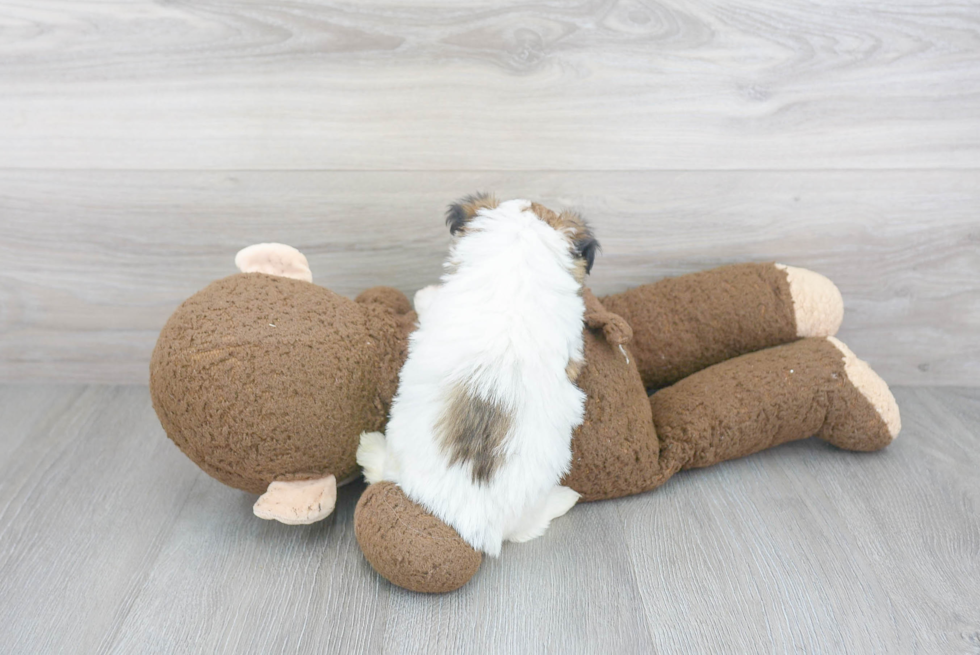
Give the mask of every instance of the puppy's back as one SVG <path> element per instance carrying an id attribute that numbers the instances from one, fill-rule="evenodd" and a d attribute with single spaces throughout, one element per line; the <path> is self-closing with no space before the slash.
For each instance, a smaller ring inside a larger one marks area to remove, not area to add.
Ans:
<path id="1" fill-rule="evenodd" d="M 529 203 L 497 207 L 516 216 L 493 217 L 508 224 L 475 220 L 470 234 L 454 248 L 449 261 L 452 269 L 420 318 L 419 328 L 413 335 L 388 429 L 389 448 L 398 464 L 396 480 L 408 495 L 454 527 L 472 546 L 496 555 L 508 526 L 517 522 L 529 505 L 539 501 L 556 483 L 569 467 L 571 432 L 582 420 L 584 396 L 566 374 L 570 361 L 581 360 L 583 303 L 565 237 L 527 212 Z"/>

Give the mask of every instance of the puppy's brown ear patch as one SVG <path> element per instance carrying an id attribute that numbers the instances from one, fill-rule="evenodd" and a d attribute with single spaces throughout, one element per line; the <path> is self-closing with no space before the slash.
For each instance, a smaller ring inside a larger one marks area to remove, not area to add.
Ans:
<path id="1" fill-rule="evenodd" d="M 548 208 L 536 202 L 532 202 L 530 207 L 532 212 L 540 219 L 554 229 L 559 230 L 564 227 L 565 227 L 561 220 L 561 216 Z"/>
<path id="2" fill-rule="evenodd" d="M 442 451 L 449 454 L 450 466 L 459 463 L 472 465 L 472 479 L 474 483 L 488 483 L 504 461 L 502 447 L 510 431 L 512 416 L 498 403 L 480 398 L 473 394 L 463 385 L 458 385 L 452 392 L 444 414 L 436 425 L 436 432 L 441 441 Z"/>
<path id="3" fill-rule="evenodd" d="M 485 192 L 480 192 L 465 197 L 449 206 L 446 218 L 446 223 L 452 235 L 456 235 L 465 229 L 466 223 L 474 217 L 480 208 L 492 209 L 498 206 L 498 202 L 493 195 Z"/>
<path id="4" fill-rule="evenodd" d="M 590 273 L 593 266 L 596 254 L 600 250 L 600 246 L 586 220 L 576 212 L 565 210 L 558 215 L 558 224 L 569 232 L 573 253 L 576 258 L 577 269 L 576 276 L 582 282 L 586 274 Z"/>

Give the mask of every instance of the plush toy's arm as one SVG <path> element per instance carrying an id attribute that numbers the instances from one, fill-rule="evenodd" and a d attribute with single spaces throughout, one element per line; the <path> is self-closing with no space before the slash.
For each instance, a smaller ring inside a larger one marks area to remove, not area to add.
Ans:
<path id="1" fill-rule="evenodd" d="M 631 350 L 637 361 L 646 388 L 662 388 L 706 367 L 740 355 L 807 337 L 826 337 L 835 334 L 843 318 L 843 304 L 840 293 L 830 280 L 812 271 L 769 263 L 765 264 L 738 264 L 663 280 L 600 299 L 607 309 L 623 317 L 634 332 Z"/>
<path id="2" fill-rule="evenodd" d="M 586 326 L 591 329 L 602 330 L 607 341 L 614 346 L 620 346 L 630 342 L 633 336 L 633 331 L 627 322 L 620 316 L 605 309 L 589 288 L 585 288 L 582 293 L 586 308 L 584 319 Z"/>
<path id="3" fill-rule="evenodd" d="M 482 562 L 482 555 L 465 542 L 455 530 L 407 497 L 395 483 L 383 481 L 369 486 L 361 496 L 354 513 L 355 536 L 366 559 L 378 573 L 396 585 L 415 592 L 442 593 L 458 589 L 475 575 Z"/>

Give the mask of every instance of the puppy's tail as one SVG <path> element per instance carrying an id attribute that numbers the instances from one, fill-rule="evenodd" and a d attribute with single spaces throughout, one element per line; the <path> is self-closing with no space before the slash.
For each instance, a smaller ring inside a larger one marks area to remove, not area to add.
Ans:
<path id="1" fill-rule="evenodd" d="M 365 480 L 370 484 L 378 483 L 384 478 L 385 464 L 387 453 L 385 436 L 379 432 L 363 432 L 360 437 L 360 441 L 356 455 L 356 462 L 362 467 Z"/>

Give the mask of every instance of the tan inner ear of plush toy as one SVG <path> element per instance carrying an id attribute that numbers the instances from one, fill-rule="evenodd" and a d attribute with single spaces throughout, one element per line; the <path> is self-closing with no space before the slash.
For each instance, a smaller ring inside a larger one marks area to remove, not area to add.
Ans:
<path id="1" fill-rule="evenodd" d="M 312 274 L 306 257 L 296 249 L 288 245 L 277 243 L 261 243 L 249 246 L 241 250 L 236 254 L 235 261 L 236 267 L 243 273 L 255 272 L 312 282 Z"/>
<path id="2" fill-rule="evenodd" d="M 337 495 L 337 483 L 334 474 L 319 479 L 288 481 L 275 481 L 270 484 L 267 491 L 257 500 L 253 507 L 253 512 L 257 517 L 268 520 L 275 520 L 288 525 L 300 525 L 309 524 L 322 520 L 331 514 L 335 506 Z"/>
<path id="3" fill-rule="evenodd" d="M 841 341 L 832 336 L 827 338 L 843 355 L 846 375 L 851 382 L 872 405 L 885 423 L 892 438 L 896 437 L 901 429 L 900 413 L 895 399 L 887 385 L 867 363 L 860 359 Z"/>
<path id="4" fill-rule="evenodd" d="M 836 334 L 842 322 L 844 309 L 842 297 L 836 286 L 827 278 L 809 270 L 776 263 L 776 268 L 785 271 L 793 301 L 798 337 L 824 337 Z"/>

